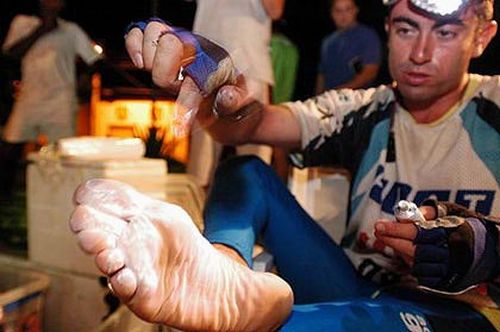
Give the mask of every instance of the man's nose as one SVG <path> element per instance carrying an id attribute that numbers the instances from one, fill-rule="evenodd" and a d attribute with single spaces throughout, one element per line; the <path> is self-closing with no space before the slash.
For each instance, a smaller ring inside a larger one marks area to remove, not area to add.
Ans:
<path id="1" fill-rule="evenodd" d="M 434 41 L 431 34 L 427 34 L 421 33 L 413 42 L 410 58 L 416 64 L 423 64 L 430 61 L 432 57 L 434 49 Z"/>

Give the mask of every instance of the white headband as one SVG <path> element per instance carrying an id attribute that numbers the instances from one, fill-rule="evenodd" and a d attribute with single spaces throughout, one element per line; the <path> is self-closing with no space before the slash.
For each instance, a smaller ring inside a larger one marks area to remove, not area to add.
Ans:
<path id="1" fill-rule="evenodd" d="M 431 14 L 442 16 L 450 15 L 458 11 L 464 7 L 470 0 L 409 0 L 413 5 Z M 383 0 L 384 5 L 390 5 L 395 4 L 398 0 Z"/>

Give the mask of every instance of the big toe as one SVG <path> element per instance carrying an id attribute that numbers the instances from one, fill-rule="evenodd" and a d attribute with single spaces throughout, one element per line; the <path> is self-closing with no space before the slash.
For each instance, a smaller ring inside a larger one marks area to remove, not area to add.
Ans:
<path id="1" fill-rule="evenodd" d="M 147 205 L 149 198 L 135 190 L 132 186 L 115 180 L 105 179 L 90 179 L 79 186 L 75 192 L 73 200 L 77 204 L 85 204 L 103 212 L 108 213 L 121 218 L 128 218 L 137 214 Z"/>
<path id="2" fill-rule="evenodd" d="M 86 205 L 78 205 L 75 209 L 70 217 L 69 224 L 71 229 L 75 234 L 85 230 L 94 229 L 100 229 L 106 232 L 119 236 L 123 232 L 126 227 L 127 221 L 109 214 L 100 211 Z"/>

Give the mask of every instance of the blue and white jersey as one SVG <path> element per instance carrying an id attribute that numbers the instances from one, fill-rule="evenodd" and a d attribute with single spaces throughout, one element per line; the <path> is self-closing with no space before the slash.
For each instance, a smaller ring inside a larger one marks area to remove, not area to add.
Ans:
<path id="1" fill-rule="evenodd" d="M 393 208 L 400 199 L 413 201 L 418 205 L 428 198 L 454 202 L 486 215 L 500 216 L 500 76 L 481 76 L 471 74 L 467 89 L 461 101 L 436 122 L 429 124 L 419 124 L 397 103 L 394 91 L 389 85 L 365 90 L 348 90 L 330 91 L 306 101 L 286 104 L 300 121 L 302 132 L 302 151 L 291 156 L 297 166 L 340 166 L 348 169 L 352 176 L 349 204 L 349 214 L 346 231 L 341 244 L 359 272 L 375 281 L 386 283 L 398 280 L 403 271 L 403 264 L 393 257 L 391 250 L 375 239 L 374 224 L 380 218 L 393 219 Z"/>

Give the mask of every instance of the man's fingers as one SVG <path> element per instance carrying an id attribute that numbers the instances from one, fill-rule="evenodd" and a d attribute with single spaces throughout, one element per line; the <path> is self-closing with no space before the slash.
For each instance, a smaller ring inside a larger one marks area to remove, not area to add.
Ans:
<path id="1" fill-rule="evenodd" d="M 134 64 L 137 68 L 144 68 L 143 55 L 142 49 L 143 47 L 143 35 L 142 31 L 138 28 L 134 28 L 128 32 L 125 38 L 125 44 L 127 52 L 130 58 Z"/>
<path id="2" fill-rule="evenodd" d="M 166 24 L 155 21 L 151 21 L 146 27 L 144 31 L 143 44 L 143 50 L 144 68 L 150 71 L 153 67 L 153 64 L 157 50 L 160 35 L 170 29 Z"/>
<path id="3" fill-rule="evenodd" d="M 382 241 L 388 246 L 394 249 L 395 252 L 397 253 L 408 263 L 412 262 L 415 255 L 415 246 L 412 241 L 405 239 L 383 236 L 378 236 L 377 238 Z"/>
<path id="4" fill-rule="evenodd" d="M 143 33 L 140 28 L 135 28 L 129 31 L 125 38 L 125 44 L 129 56 L 136 67 L 146 69 L 152 71 L 152 78 L 155 84 L 168 90 L 173 93 L 179 92 L 180 83 L 177 79 L 181 65 L 192 62 L 194 56 L 185 50 L 182 41 L 174 35 L 164 32 L 172 29 L 165 24 L 157 21 L 152 21 L 146 27 Z"/>
<path id="5" fill-rule="evenodd" d="M 168 33 L 161 36 L 155 49 L 156 52 L 153 60 L 152 69 L 152 78 L 155 84 L 172 92 L 178 92 L 182 82 L 178 79 L 181 66 L 186 63 L 184 46 L 181 40 L 173 34 Z M 190 58 L 192 62 L 192 57 L 190 57 Z"/>
<path id="6" fill-rule="evenodd" d="M 252 97 L 248 95 L 248 91 L 244 83 L 237 82 L 237 85 L 227 85 L 221 88 L 217 93 L 214 105 L 217 110 L 218 114 L 222 116 L 229 115 L 241 109 L 245 105 L 254 100 Z"/>
<path id="7" fill-rule="evenodd" d="M 384 221 L 378 221 L 375 225 L 375 234 L 378 238 L 379 235 L 382 236 L 392 237 L 410 240 L 413 241 L 417 234 L 417 226 L 413 223 L 388 222 Z"/>
<path id="8" fill-rule="evenodd" d="M 437 216 L 433 207 L 429 206 L 421 206 L 419 208 L 426 220 L 433 220 L 437 218 Z"/>
<path id="9" fill-rule="evenodd" d="M 246 89 L 241 88 L 233 85 L 224 85 L 218 92 L 215 97 L 211 96 L 203 100 L 198 112 L 197 112 L 196 117 L 201 128 L 205 128 L 209 127 L 217 121 L 219 117 L 223 117 L 228 116 L 236 112 L 241 110 L 241 107 L 244 107 L 245 103 L 249 101 L 247 97 Z M 188 111 L 186 105 L 193 105 L 193 101 L 184 101 L 187 100 L 193 100 L 192 96 L 190 97 L 188 93 L 184 94 L 183 92 L 181 99 L 183 100 L 181 103 L 184 109 Z"/>
<path id="10" fill-rule="evenodd" d="M 201 125 L 206 127 L 215 121 L 218 110 L 221 116 L 228 115 L 235 112 L 245 105 L 246 89 L 242 88 L 244 79 L 236 77 L 236 70 L 230 57 L 224 49 L 212 42 L 200 36 L 194 35 L 185 30 L 172 28 L 162 22 L 150 21 L 142 32 L 140 28 L 134 28 L 126 35 L 126 45 L 129 55 L 137 66 L 151 71 L 153 82 L 159 87 L 163 88 L 174 95 L 178 95 L 176 104 L 174 129 L 176 136 L 186 136 L 199 110 L 204 111 L 199 117 Z M 211 107 L 217 91 L 220 87 L 223 87 L 217 97 L 217 107 Z M 180 79 L 181 70 L 183 75 Z M 232 86 L 224 86 L 228 84 Z"/>
<path id="11" fill-rule="evenodd" d="M 397 253 L 402 259 L 408 267 L 413 267 L 414 265 L 414 261 L 415 257 L 409 255 L 401 252 L 397 252 Z"/>
<path id="12" fill-rule="evenodd" d="M 415 246 L 413 243 L 417 233 L 417 227 L 412 223 L 405 223 L 382 221 L 378 221 L 375 225 L 375 236 L 385 244 L 392 248 L 404 258 L 407 263 L 411 261 L 415 254 Z"/>

